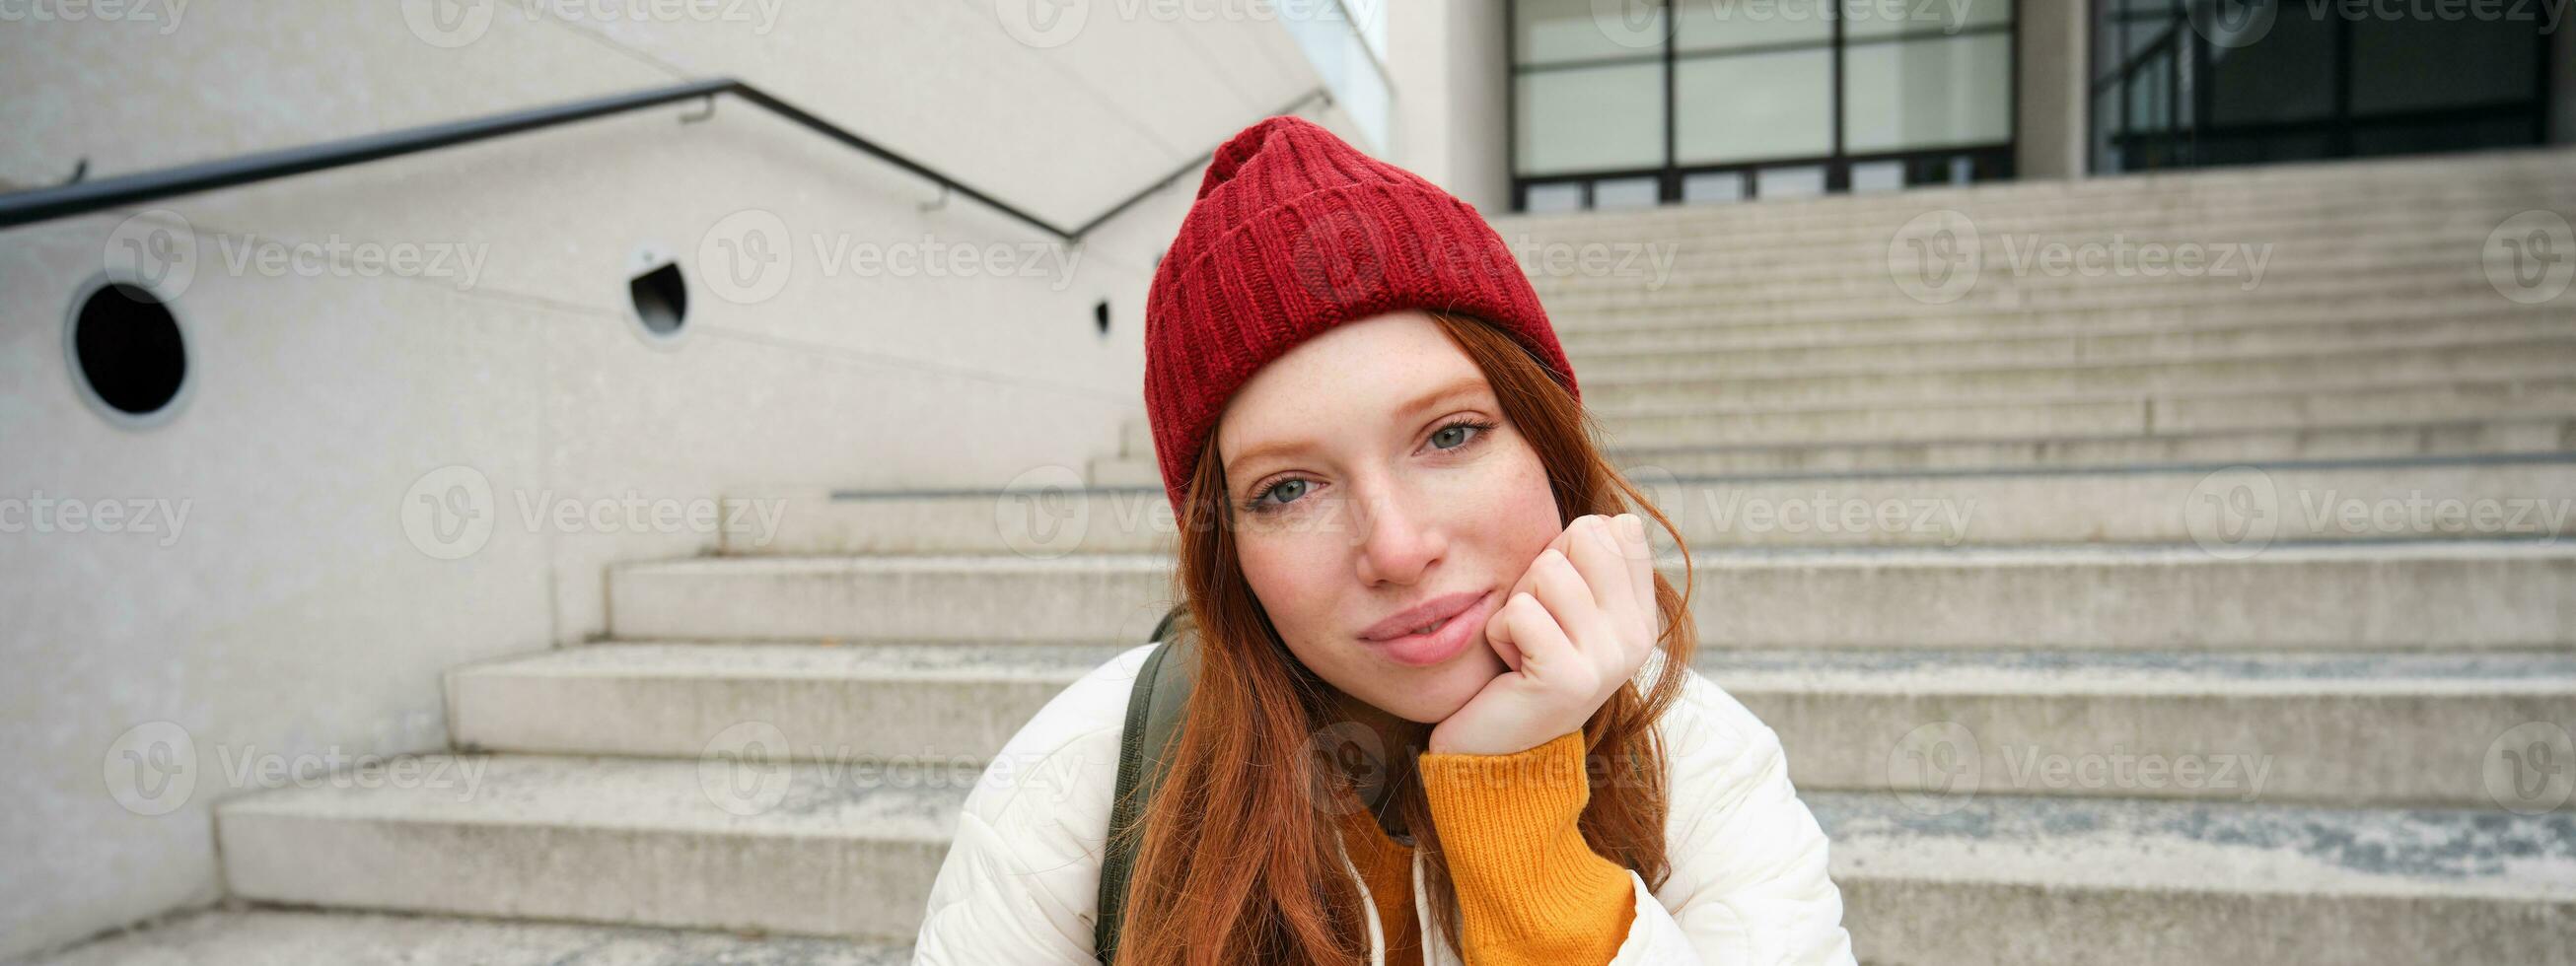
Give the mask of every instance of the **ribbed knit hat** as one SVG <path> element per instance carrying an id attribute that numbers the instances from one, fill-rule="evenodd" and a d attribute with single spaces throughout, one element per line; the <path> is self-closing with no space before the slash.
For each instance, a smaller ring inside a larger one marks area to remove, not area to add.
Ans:
<path id="1" fill-rule="evenodd" d="M 1324 128 L 1298 117 L 1277 115 L 1242 130 L 1216 150 L 1176 237 L 1157 268 L 1146 305 L 1144 399 L 1168 501 L 1179 514 L 1202 447 L 1230 398 L 1258 369 L 1306 339 L 1338 324 L 1407 309 L 1441 310 L 1479 318 L 1515 337 L 1579 401 L 1575 378 L 1533 288 L 1503 240 L 1473 207 L 1408 171 L 1369 157 Z"/>

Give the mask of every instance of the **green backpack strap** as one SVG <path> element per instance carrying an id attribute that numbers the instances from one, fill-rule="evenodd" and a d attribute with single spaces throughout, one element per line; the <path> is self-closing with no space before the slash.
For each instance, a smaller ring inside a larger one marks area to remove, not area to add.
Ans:
<path id="1" fill-rule="evenodd" d="M 1167 754 L 1181 722 L 1182 710 L 1191 691 L 1196 662 L 1194 637 L 1176 623 L 1184 608 L 1176 606 L 1161 619 L 1151 638 L 1159 644 L 1142 663 L 1127 706 L 1112 815 L 1099 888 L 1098 915 L 1095 925 L 1095 955 L 1102 966 L 1113 964 L 1132 865 L 1143 831 L 1140 820 L 1169 767 Z"/>

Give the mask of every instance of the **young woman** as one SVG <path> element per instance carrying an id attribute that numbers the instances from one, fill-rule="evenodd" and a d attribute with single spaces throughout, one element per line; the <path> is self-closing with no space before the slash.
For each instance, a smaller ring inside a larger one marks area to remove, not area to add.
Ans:
<path id="1" fill-rule="evenodd" d="M 1115 951 L 1118 964 L 1707 964 L 1852 962 L 1822 832 L 1789 783 L 1776 735 L 1688 665 L 1696 643 L 1686 597 L 1656 572 L 1640 512 L 1672 527 L 1596 450 L 1574 377 L 1530 285 L 1496 234 L 1469 205 L 1297 118 L 1277 116 L 1243 131 L 1218 150 L 1147 300 L 1146 401 L 1166 490 L 1180 528 L 1175 589 L 1198 664 L 1168 773 L 1146 809 Z M 968 798 L 916 943 L 916 962 L 938 964 L 1095 963 L 1098 896 L 1128 695 L 1149 645 L 1131 649 L 1060 693 L 1007 743 Z"/>

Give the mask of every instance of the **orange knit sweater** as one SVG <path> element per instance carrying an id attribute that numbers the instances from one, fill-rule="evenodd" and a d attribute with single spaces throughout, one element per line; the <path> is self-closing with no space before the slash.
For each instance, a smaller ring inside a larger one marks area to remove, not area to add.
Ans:
<path id="1" fill-rule="evenodd" d="M 1417 763 L 1458 896 L 1463 923 L 1460 940 L 1468 966 L 1583 966 L 1610 962 L 1636 914 L 1629 870 L 1589 849 L 1575 823 L 1589 799 L 1580 730 L 1512 755 L 1418 754 Z M 1368 888 L 1386 934 L 1389 966 L 1425 962 L 1412 889 L 1413 848 L 1392 839 L 1367 810 L 1355 810 L 1339 817 L 1345 845 Z"/>

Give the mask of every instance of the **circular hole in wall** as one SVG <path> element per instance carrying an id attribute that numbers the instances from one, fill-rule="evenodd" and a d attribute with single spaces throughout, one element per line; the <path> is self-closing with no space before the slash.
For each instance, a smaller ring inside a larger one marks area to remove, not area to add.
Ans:
<path id="1" fill-rule="evenodd" d="M 667 261 L 630 278 L 629 292 L 636 320 L 648 336 L 670 338 L 678 335 L 685 325 L 688 309 L 688 293 L 684 278 L 676 263 Z"/>
<path id="2" fill-rule="evenodd" d="M 187 343 L 174 314 L 162 299 L 142 286 L 120 282 L 102 282 L 87 288 L 74 302 L 67 324 L 66 349 L 75 382 L 88 403 L 112 418 L 131 423 L 149 422 L 171 411 L 188 382 L 189 363 Z"/>

